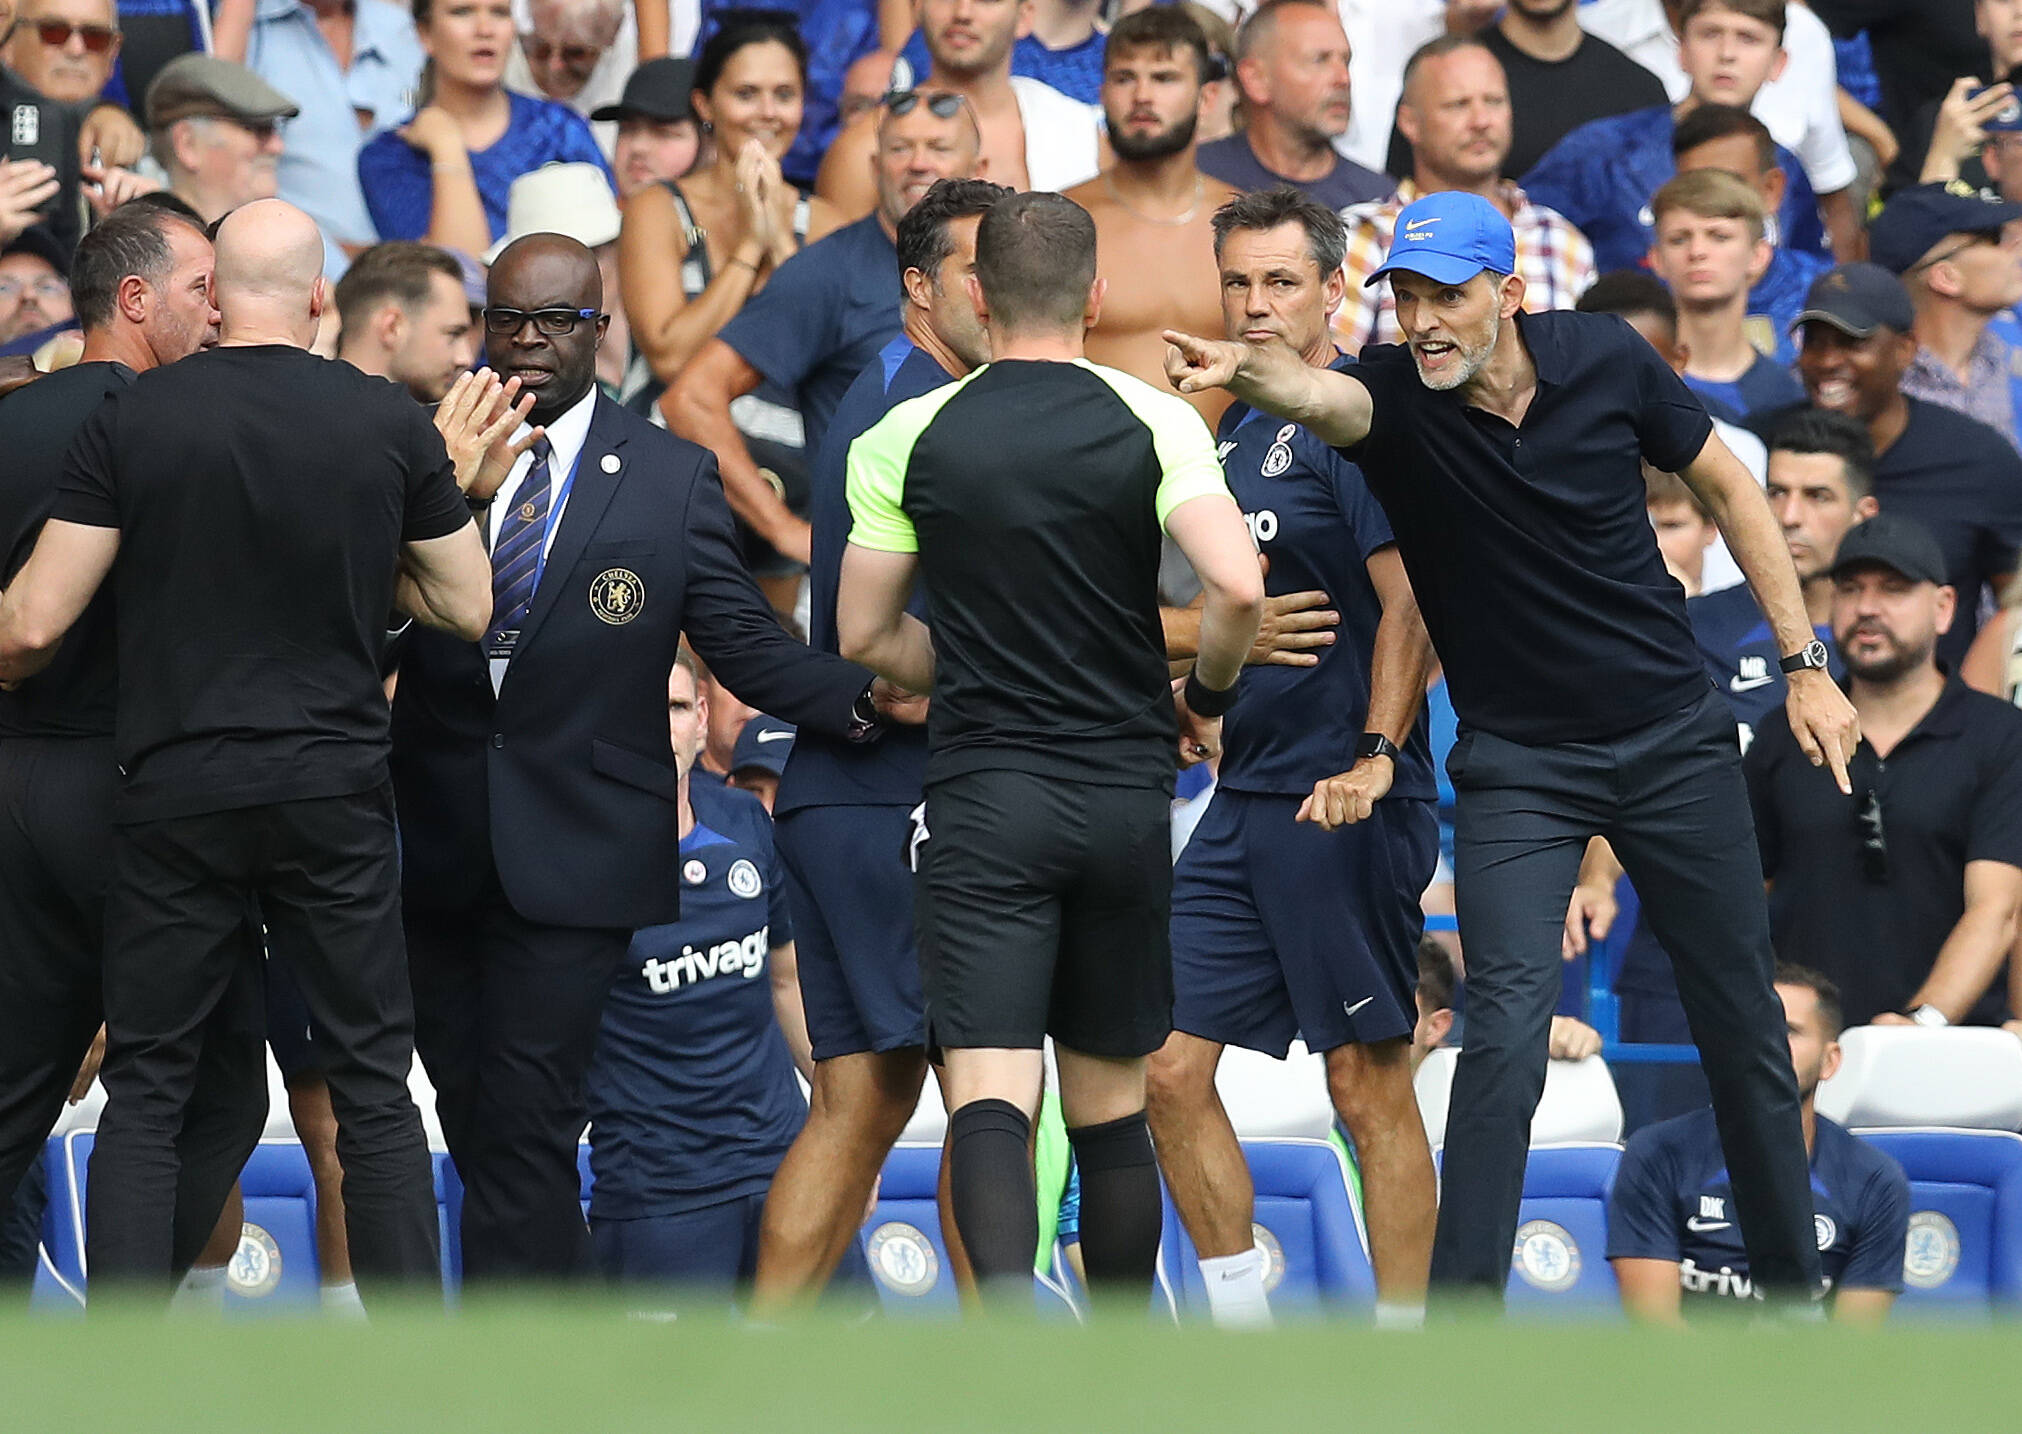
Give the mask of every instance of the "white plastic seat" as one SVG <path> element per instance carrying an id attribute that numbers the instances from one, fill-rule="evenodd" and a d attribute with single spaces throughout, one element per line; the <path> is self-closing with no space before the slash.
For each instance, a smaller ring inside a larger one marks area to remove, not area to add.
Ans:
<path id="1" fill-rule="evenodd" d="M 1940 1028 L 1871 1026 L 1851 1028 L 1841 1035 L 1841 1069 L 1817 1089 L 1817 1111 L 1845 1126 L 1866 1128 L 1941 1127 L 2015 1132 L 2022 1129 L 2022 1040 L 2001 1029 L 1960 1027 Z"/>
<path id="2" fill-rule="evenodd" d="M 1328 1091 L 1324 1058 L 1295 1040 L 1284 1062 L 1234 1045 L 1224 1049 L 1215 1078 L 1216 1089 L 1238 1137 L 1243 1140 L 1298 1138 L 1326 1140 L 1336 1118 Z"/>
<path id="3" fill-rule="evenodd" d="M 1576 1061 L 1553 1060 L 1548 1063 L 1545 1088 L 1531 1123 L 1531 1146 L 1570 1143 L 1618 1143 L 1624 1126 L 1622 1106 L 1608 1067 L 1599 1055 Z M 1415 1076 L 1414 1088 L 1431 1145 L 1443 1146 L 1450 1104 L 1452 1083 L 1459 1052 L 1449 1047 L 1431 1051 Z"/>

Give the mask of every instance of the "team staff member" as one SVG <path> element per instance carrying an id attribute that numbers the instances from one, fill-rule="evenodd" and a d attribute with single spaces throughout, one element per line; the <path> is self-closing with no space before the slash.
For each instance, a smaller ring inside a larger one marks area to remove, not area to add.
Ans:
<path id="1" fill-rule="evenodd" d="M 1679 1325 L 1686 1307 L 1710 1312 L 1724 1299 L 1749 1300 L 1754 1288 L 1721 1142 L 1711 1111 L 1703 1109 L 1642 1129 L 1628 1142 L 1609 1198 L 1607 1255 L 1617 1277 L 1624 1311 L 1641 1322 Z M 1814 1234 L 1836 1321 L 1880 1324 L 1902 1289 L 1910 1191 L 1900 1164 L 1815 1111 L 1816 1086 L 1840 1068 L 1843 1019 L 1838 990 L 1828 978 L 1802 967 L 1781 963 L 1774 977 L 1801 1097 L 1801 1117 L 1814 1197 Z"/>
<path id="2" fill-rule="evenodd" d="M 101 978 L 104 915 L 117 769 L 113 739 L 117 674 L 111 592 L 93 597 L 49 667 L 16 690 L 0 693 L 0 1090 L 0 1203 L 10 1198 L 34 1164 L 104 1020 Z M 0 404 L 8 461 L 0 467 L 0 546 L 8 578 L 25 561 L 54 502 L 70 442 L 99 404 L 143 373 L 186 357 L 218 336 L 211 294 L 213 251 L 195 217 L 152 200 L 115 211 L 81 242 L 70 272 L 85 344 L 80 363 L 43 378 Z M 177 1144 L 182 1170 L 173 1266 L 179 1272 L 196 1256 L 264 1118 L 256 988 L 248 984 L 225 1009 L 205 1046 L 208 1058 Z"/>
<path id="3" fill-rule="evenodd" d="M 775 799 L 776 843 L 792 882 L 800 989 L 814 1061 L 811 1112 L 769 1191 L 753 1300 L 760 1310 L 780 1307 L 819 1288 L 854 1240 L 882 1164 L 917 1106 L 927 1069 L 910 874 L 903 861 L 909 814 L 920 803 L 928 749 L 924 732 L 902 727 L 874 746 L 857 746 L 808 732 L 798 733 Z M 899 402 L 925 394 L 989 361 L 989 341 L 967 292 L 980 216 L 1009 189 L 974 178 L 937 181 L 898 223 L 896 241 L 903 290 L 902 331 L 844 394 L 811 471 L 810 641 L 819 651 L 837 651 L 837 591 L 850 522 L 844 470 L 850 444 Z"/>
<path id="4" fill-rule="evenodd" d="M 1295 1035 L 1326 1058 L 1329 1090 L 1360 1157 L 1380 1323 L 1421 1320 L 1436 1201 L 1433 1167 L 1410 1078 L 1415 948 L 1424 924 L 1419 902 L 1437 861 L 1436 786 L 1420 712 L 1431 650 L 1386 518 L 1354 466 L 1310 434 L 1239 404 L 1226 412 L 1218 434 L 1227 478 L 1268 566 L 1268 585 L 1283 592 L 1322 591 L 1341 617 L 1341 627 L 1314 667 L 1259 666 L 1247 670 L 1226 725 L 1216 794 L 1174 871 L 1172 932 L 1176 1028 L 1151 1063 L 1150 1118 L 1169 1188 L 1200 1254 L 1212 1314 L 1227 1324 L 1268 1320 L 1263 1253 L 1252 1241 L 1253 1200 L 1246 1162 L 1213 1085 L 1222 1047 L 1232 1042 L 1282 1059 Z M 1341 299 L 1346 230 L 1333 212 L 1286 186 L 1235 199 L 1213 215 L 1227 334 L 1254 342 L 1281 341 L 1318 368 L 1341 362 L 1328 328 Z M 1300 821 L 1315 809 L 1363 818 L 1345 830 L 1328 832 Z M 1380 802 L 1369 798 L 1372 779 L 1389 789 Z"/>
<path id="5" fill-rule="evenodd" d="M 1810 1296 L 1819 1284 L 1793 1074 L 1770 1001 L 1770 936 L 1730 713 L 1711 690 L 1693 647 L 1681 589 L 1664 570 L 1646 514 L 1640 462 L 1683 476 L 1712 511 L 1775 630 L 1790 680 L 1789 718 L 1808 759 L 1830 764 L 1843 792 L 1858 722 L 1825 670 L 1782 539 L 1755 480 L 1716 437 L 1700 403 L 1638 334 L 1612 315 L 1524 314 L 1510 224 L 1478 195 L 1431 195 L 1405 209 L 1386 265 L 1406 346 L 1373 346 L 1345 373 L 1313 368 L 1282 343 L 1218 342 L 1172 333 L 1171 376 L 1183 389 L 1225 384 L 1242 400 L 1305 425 L 1359 463 L 1390 519 L 1464 729 L 1448 764 L 1459 798 L 1456 857 L 1460 925 L 1468 933 L 1469 1029 L 1454 1088 L 1432 1275 L 1444 1287 L 1500 1296 L 1509 1274 L 1532 1113 L 1542 1090 L 1568 901 L 1588 838 L 1609 836 L 1677 970 L 1709 1079 L 1757 1283 L 1774 1292 Z"/>
<path id="6" fill-rule="evenodd" d="M 1036 192 L 998 200 L 979 223 L 972 300 L 988 326 L 993 362 L 961 381 L 898 406 L 852 446 L 847 469 L 853 525 L 836 608 L 841 647 L 913 691 L 934 690 L 924 811 L 911 845 L 919 871 L 919 932 L 929 1045 L 943 1050 L 955 1219 L 980 1286 L 993 1297 L 1027 1301 L 1038 1214 L 1028 1139 L 1041 1091 L 1043 1038 L 1054 1036 L 1063 1106 L 1082 1183 L 1082 1249 L 1091 1287 L 1147 1298 L 1160 1229 L 1158 1181 L 1144 1110 L 1144 1058 L 1170 1034 L 1169 821 L 1175 724 L 1156 591 L 1162 527 L 1178 543 L 1205 587 L 1199 658 L 1178 705 L 1184 751 L 1207 757 L 1264 603 L 1255 552 L 1191 406 L 1083 358 L 1083 335 L 1099 318 L 1095 225 L 1086 211 L 1064 197 Z M 917 576 L 923 582 L 934 631 L 905 611 Z"/>
<path id="7" fill-rule="evenodd" d="M 97 409 L 73 447 L 53 515 L 0 612 L 0 678 L 21 678 L 45 663 L 117 560 L 118 830 L 106 923 L 107 1101 L 91 1166 L 87 1247 L 94 1281 L 167 1289 L 177 1177 L 174 1148 L 205 1043 L 202 1025 L 241 971 L 247 895 L 257 901 L 273 956 L 292 967 L 325 1040 L 354 1267 L 364 1281 L 438 1282 L 436 1215 L 425 1135 L 407 1087 L 413 1019 L 399 930 L 398 862 L 385 768 L 387 711 L 377 665 L 385 617 L 396 605 L 420 620 L 474 636 L 487 617 L 484 557 L 438 435 L 404 393 L 309 353 L 325 304 L 321 236 L 305 214 L 276 200 L 236 210 L 217 231 L 216 292 L 223 333 L 218 349 L 148 373 Z"/>
<path id="8" fill-rule="evenodd" d="M 667 742 L 666 683 L 683 631 L 714 672 L 754 705 L 808 729 L 869 738 L 879 726 L 867 671 L 799 645 L 778 626 L 741 562 L 709 454 L 665 434 L 601 396 L 595 385 L 596 350 L 607 326 L 594 255 L 573 239 L 538 233 L 509 245 L 489 271 L 486 340 L 489 365 L 532 396 L 536 441 L 509 469 L 471 485 L 492 545 L 492 604 L 483 641 L 419 632 L 404 655 L 394 707 L 394 779 L 401 819 L 406 926 L 417 1011 L 417 1044 L 436 1091 L 444 1133 L 468 1192 L 462 1220 L 468 1280 L 586 1275 L 591 1251 L 579 1204 L 576 1146 L 586 1119 L 584 1083 L 604 1003 L 634 931 L 679 917 L 677 776 Z"/>
<path id="9" fill-rule="evenodd" d="M 670 673 L 667 702 L 673 754 L 679 771 L 681 919 L 637 932 L 609 995 L 588 1080 L 593 1185 L 589 1218 L 599 1268 L 607 1279 L 629 1283 L 700 1285 L 721 1293 L 753 1277 L 767 1187 L 809 1109 L 795 1082 L 795 1067 L 811 1075 L 804 1035 L 795 1049 L 788 1031 L 801 1029 L 792 926 L 770 824 L 757 798 L 720 784 L 690 784 L 705 721 L 691 658 L 684 657 Z"/>

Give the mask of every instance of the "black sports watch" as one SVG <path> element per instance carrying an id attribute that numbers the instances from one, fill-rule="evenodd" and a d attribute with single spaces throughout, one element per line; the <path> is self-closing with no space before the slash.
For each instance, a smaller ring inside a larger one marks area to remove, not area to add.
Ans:
<path id="1" fill-rule="evenodd" d="M 875 740 L 884 733 L 884 720 L 873 699 L 873 683 L 866 686 L 852 704 L 850 724 L 845 739 L 851 744 L 862 745 Z"/>
<path id="2" fill-rule="evenodd" d="M 1796 653 L 1783 657 L 1780 662 L 1780 670 L 1787 675 L 1806 669 L 1825 671 L 1829 669 L 1830 656 L 1827 647 L 1822 640 L 1815 638 Z"/>
<path id="3" fill-rule="evenodd" d="M 1365 732 L 1358 739 L 1353 750 L 1353 756 L 1357 761 L 1375 757 L 1389 757 L 1395 764 L 1401 756 L 1400 749 L 1386 736 L 1377 732 Z"/>

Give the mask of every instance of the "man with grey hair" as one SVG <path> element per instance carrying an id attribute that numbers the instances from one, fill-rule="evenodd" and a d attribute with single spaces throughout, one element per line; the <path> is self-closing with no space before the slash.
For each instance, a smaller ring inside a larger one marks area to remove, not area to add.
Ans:
<path id="1" fill-rule="evenodd" d="M 70 452 L 56 503 L 32 553 L 0 599 L 0 682 L 40 672 L 109 575 L 114 581 L 120 695 L 114 747 L 122 778 L 113 799 L 113 872 L 105 915 L 106 1092 L 89 1189 L 87 1249 L 94 1285 L 167 1296 L 179 1170 L 173 1147 L 196 1083 L 205 1026 L 258 948 L 235 938 L 256 903 L 271 956 L 297 979 L 326 1049 L 353 1265 L 367 1295 L 439 1282 L 437 1224 L 427 1143 L 406 1083 L 413 1056 L 413 1008 L 400 921 L 399 874 L 387 764 L 389 717 L 377 662 L 390 609 L 474 641 L 491 615 L 489 566 L 443 446 L 425 412 L 397 388 L 310 353 L 326 301 L 321 233 L 299 209 L 271 199 L 237 210 L 217 229 L 215 290 L 223 336 L 214 350 L 145 374 L 94 412 Z"/>
<path id="2" fill-rule="evenodd" d="M 195 208 L 207 223 L 213 223 L 244 204 L 275 196 L 282 144 L 279 122 L 298 113 L 295 103 L 244 66 L 203 54 L 188 54 L 164 67 L 147 91 L 146 110 L 152 153 L 167 177 L 170 190 Z"/>
<path id="3" fill-rule="evenodd" d="M 1678 586 L 1666 573 L 1645 513 L 1641 461 L 1684 478 L 1713 514 L 1762 605 L 1789 674 L 1788 719 L 1808 761 L 1829 766 L 1843 793 L 1860 722 L 1829 676 L 1781 533 L 1756 480 L 1716 436 L 1701 403 L 1643 339 L 1615 316 L 1525 312 L 1511 223 L 1480 194 L 1432 193 L 1402 211 L 1388 260 L 1368 281 L 1390 280 L 1405 345 L 1374 345 L 1342 373 L 1313 367 L 1272 335 L 1223 342 L 1170 332 L 1169 377 L 1183 392 L 1216 384 L 1309 430 L 1359 464 L 1390 519 L 1424 619 L 1441 655 L 1462 733 L 1447 766 L 1457 792 L 1457 912 L 1468 943 L 1469 1031 L 1454 1083 L 1431 1277 L 1442 1292 L 1500 1299 L 1510 1272 L 1531 1118 L 1544 1084 L 1549 1023 L 1559 991 L 1564 916 L 1588 839 L 1609 837 L 1673 959 L 1709 1083 L 1754 1277 L 1772 1296 L 1807 1305 L 1821 1286 L 1796 1082 L 1772 991 L 1769 924 L 1731 712 L 1705 679 Z M 1323 830 L 1353 822 L 1393 784 L 1378 762 L 1348 810 L 1306 808 Z"/>
<path id="4" fill-rule="evenodd" d="M 1253 1201 L 1247 1165 L 1213 1083 L 1225 1043 L 1284 1058 L 1294 1037 L 1325 1057 L 1328 1089 L 1360 1157 L 1379 1324 L 1414 1324 L 1422 1316 L 1436 1202 L 1433 1167 L 1410 1081 L 1417 945 L 1424 924 L 1418 901 L 1437 863 L 1436 787 L 1421 709 L 1432 652 L 1388 522 L 1357 467 L 1313 434 L 1239 402 L 1224 413 L 1217 433 L 1228 482 L 1267 564 L 1268 593 L 1310 595 L 1334 610 L 1339 630 L 1294 666 L 1247 666 L 1226 724 L 1217 795 L 1177 863 L 1173 894 L 1174 1031 L 1150 1063 L 1149 1115 L 1166 1181 L 1200 1256 L 1212 1316 L 1227 1326 L 1267 1321 L 1264 1252 L 1252 1242 Z M 1328 326 L 1342 299 L 1343 226 L 1333 211 L 1288 185 L 1230 200 L 1213 217 L 1226 337 L 1284 345 L 1317 370 L 1344 365 Z"/>
<path id="5" fill-rule="evenodd" d="M 623 0 L 515 0 L 514 13 L 519 42 L 508 58 L 505 80 L 509 88 L 562 103 L 588 119 L 597 109 L 620 102 L 625 81 L 637 62 L 636 46 L 619 43 L 631 7 Z M 615 139 L 615 126 L 599 125 L 599 140 L 608 153 Z"/>
<path id="6" fill-rule="evenodd" d="M 1241 92 L 1246 127 L 1232 135 L 1201 145 L 1196 159 L 1201 171 L 1247 192 L 1291 184 L 1333 210 L 1386 198 L 1394 191 L 1393 181 L 1341 155 L 1332 143 L 1347 131 L 1351 120 L 1350 46 L 1335 6 L 1322 0 L 1269 0 L 1241 26 L 1235 41 L 1234 78 Z"/>

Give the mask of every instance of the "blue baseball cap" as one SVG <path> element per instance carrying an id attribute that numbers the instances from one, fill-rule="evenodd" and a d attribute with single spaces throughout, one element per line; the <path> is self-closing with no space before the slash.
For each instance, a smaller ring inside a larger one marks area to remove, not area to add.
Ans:
<path id="1" fill-rule="evenodd" d="M 750 769 L 764 771 L 775 777 L 781 776 L 795 739 L 797 728 L 765 714 L 758 714 L 747 721 L 735 743 L 730 768 L 731 775 Z"/>
<path id="2" fill-rule="evenodd" d="M 1391 247 L 1384 263 L 1365 280 L 1365 287 L 1393 271 L 1412 272 L 1440 284 L 1463 284 L 1485 270 L 1505 274 L 1516 271 L 1514 232 L 1508 220 L 1495 206 L 1478 195 L 1460 191 L 1444 191 L 1425 196 L 1406 207 L 1398 217 Z"/>

